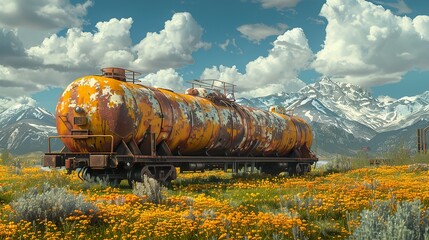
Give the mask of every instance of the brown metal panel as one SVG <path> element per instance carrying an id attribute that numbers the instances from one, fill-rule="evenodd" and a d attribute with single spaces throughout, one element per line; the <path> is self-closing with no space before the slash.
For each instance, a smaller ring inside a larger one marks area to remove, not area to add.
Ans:
<path id="1" fill-rule="evenodd" d="M 78 117 L 74 117 L 74 124 L 77 125 L 82 126 L 87 124 L 87 118 L 83 116 L 76 116 Z"/>
<path id="2" fill-rule="evenodd" d="M 109 155 L 90 155 L 89 163 L 89 167 L 96 169 L 102 169 L 107 167 L 108 165 Z"/>
<path id="3" fill-rule="evenodd" d="M 63 157 L 56 155 L 44 155 L 43 166 L 46 167 L 54 167 L 52 168 L 63 166 L 64 164 L 64 159 L 61 158 Z"/>

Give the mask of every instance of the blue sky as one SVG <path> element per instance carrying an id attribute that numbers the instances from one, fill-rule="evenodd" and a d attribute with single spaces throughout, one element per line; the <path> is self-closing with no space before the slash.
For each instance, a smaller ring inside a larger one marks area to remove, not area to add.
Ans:
<path id="1" fill-rule="evenodd" d="M 77 77 L 97 73 L 101 67 L 118 66 L 143 72 L 142 80 L 149 85 L 171 88 L 181 92 L 187 87 L 185 81 L 198 78 L 217 78 L 237 84 L 239 96 L 249 97 L 295 91 L 326 76 L 336 81 L 348 82 L 368 88 L 375 96 L 386 95 L 396 98 L 419 94 L 428 90 L 429 64 L 429 4 L 421 0 L 395 0 L 375 1 L 353 0 L 300 0 L 174 1 L 125 1 L 14 0 L 0 0 L 0 96 L 15 99 L 24 96 L 33 97 L 41 106 L 53 111 L 63 88 Z"/>

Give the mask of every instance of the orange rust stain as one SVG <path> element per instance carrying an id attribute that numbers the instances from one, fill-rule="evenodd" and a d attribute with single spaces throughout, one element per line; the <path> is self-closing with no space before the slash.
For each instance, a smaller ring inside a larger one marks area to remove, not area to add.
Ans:
<path id="1" fill-rule="evenodd" d="M 141 142 L 147 132 L 155 133 L 157 144 L 164 140 L 174 153 L 178 153 L 186 155 L 198 155 L 206 152 L 212 155 L 242 155 L 251 154 L 255 156 L 287 156 L 293 149 L 306 145 L 309 150 L 313 138 L 310 126 L 300 118 L 273 112 L 259 110 L 240 106 L 235 103 L 225 101 L 215 102 L 202 97 L 176 93 L 168 90 L 148 87 L 101 76 L 87 76 L 76 80 L 69 85 L 60 98 L 57 107 L 56 116 L 58 135 L 70 135 L 77 131 L 86 131 L 93 135 L 112 135 L 115 147 L 122 141 L 128 142 L 133 138 L 137 143 Z M 105 137 L 98 137 L 77 140 L 71 139 L 63 139 L 64 144 L 73 152 L 106 152 L 110 150 L 110 139 Z M 74 124 L 74 117 L 87 117 L 87 125 Z M 84 110 L 77 112 L 76 107 Z"/>

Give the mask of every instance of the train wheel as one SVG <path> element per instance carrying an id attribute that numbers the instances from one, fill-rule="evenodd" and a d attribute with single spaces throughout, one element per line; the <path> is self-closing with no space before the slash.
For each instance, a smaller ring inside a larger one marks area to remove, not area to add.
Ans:
<path id="1" fill-rule="evenodd" d="M 141 170 L 142 172 L 142 166 L 135 166 L 127 172 L 127 180 L 130 187 L 133 188 L 135 182 L 140 182 L 144 181 L 142 179 Z"/>

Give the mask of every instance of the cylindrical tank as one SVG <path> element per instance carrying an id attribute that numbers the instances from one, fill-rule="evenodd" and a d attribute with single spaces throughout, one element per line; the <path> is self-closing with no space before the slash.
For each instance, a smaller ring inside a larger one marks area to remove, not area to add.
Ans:
<path id="1" fill-rule="evenodd" d="M 128 142 L 133 138 L 139 144 L 147 132 L 154 133 L 157 145 L 164 140 L 173 154 L 184 155 L 208 155 L 215 156 L 219 155 L 238 156 L 287 156 L 293 149 L 305 146 L 310 149 L 312 141 L 312 134 L 310 126 L 300 118 L 293 116 L 241 106 L 226 99 L 222 94 L 212 93 L 208 94 L 201 89 L 189 89 L 188 94 L 180 94 L 169 90 L 153 88 L 124 81 L 120 78 L 114 79 L 110 76 L 86 76 L 76 80 L 67 87 L 59 100 L 56 111 L 57 130 L 59 135 L 112 135 L 114 149 L 121 141 Z M 110 152 L 112 137 L 96 136 L 98 137 L 62 138 L 65 145 L 71 152 Z"/>

